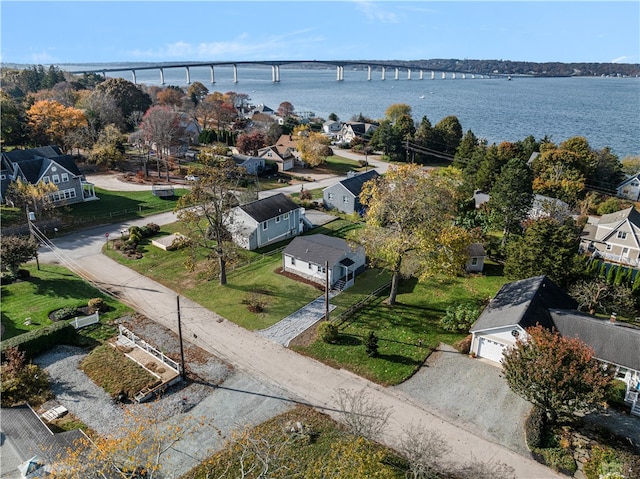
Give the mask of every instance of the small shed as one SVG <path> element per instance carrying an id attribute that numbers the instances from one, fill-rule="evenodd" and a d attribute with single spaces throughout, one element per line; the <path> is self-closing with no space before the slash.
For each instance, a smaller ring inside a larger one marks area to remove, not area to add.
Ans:
<path id="1" fill-rule="evenodd" d="M 484 265 L 484 260 L 486 256 L 486 251 L 481 243 L 473 243 L 467 248 L 468 258 L 465 268 L 467 272 L 482 272 Z"/>

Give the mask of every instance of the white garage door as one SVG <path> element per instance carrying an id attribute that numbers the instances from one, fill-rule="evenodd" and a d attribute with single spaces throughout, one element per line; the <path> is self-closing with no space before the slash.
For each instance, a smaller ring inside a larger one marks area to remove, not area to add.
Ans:
<path id="1" fill-rule="evenodd" d="M 478 356 L 484 358 L 500 363 L 503 358 L 502 354 L 507 345 L 484 337 L 479 338 L 478 352 Z"/>

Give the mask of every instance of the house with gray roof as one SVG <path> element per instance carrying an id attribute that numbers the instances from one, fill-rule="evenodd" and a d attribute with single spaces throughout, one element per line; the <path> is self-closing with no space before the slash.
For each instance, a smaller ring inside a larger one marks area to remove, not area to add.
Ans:
<path id="1" fill-rule="evenodd" d="M 305 236 L 299 236 L 293 239 L 283 251 L 283 271 L 291 273 L 324 286 L 328 278 L 330 289 L 345 289 L 353 285 L 355 276 L 365 270 L 365 252 L 363 247 L 359 246 L 352 247 L 345 239 L 319 234 Z"/>
<path id="2" fill-rule="evenodd" d="M 364 210 L 359 198 L 364 183 L 380 176 L 374 169 L 369 171 L 352 175 L 334 184 L 323 189 L 323 202 L 326 209 L 336 209 L 347 214 L 351 214 L 355 212 L 360 213 Z"/>
<path id="3" fill-rule="evenodd" d="M 590 218 L 582 230 L 580 246 L 581 251 L 602 259 L 606 262 L 617 263 L 636 267 L 640 266 L 640 213 L 633 206 L 629 208 L 601 216 L 600 218 Z"/>
<path id="4" fill-rule="evenodd" d="M 467 253 L 468 257 L 467 261 L 465 265 L 465 270 L 469 273 L 475 273 L 482 272 L 484 268 L 484 261 L 486 256 L 486 252 L 484 246 L 480 243 L 471 243 L 467 248 Z"/>
<path id="5" fill-rule="evenodd" d="M 232 159 L 236 165 L 245 169 L 248 174 L 252 175 L 256 175 L 264 169 L 265 165 L 265 161 L 263 158 L 241 154 L 233 154 Z"/>
<path id="6" fill-rule="evenodd" d="M 627 387 L 627 398 L 635 397 L 636 402 L 632 410 L 640 414 L 640 402 L 637 402 L 640 389 L 640 328 L 613 320 L 605 320 L 577 311 L 578 303 L 545 276 L 538 276 L 505 284 L 487 306 L 470 330 L 472 337 L 470 352 L 476 356 L 498 365 L 502 360 L 504 351 L 514 346 L 518 338 L 526 340 L 527 334 L 526 329 L 538 325 L 567 337 L 578 338 L 593 349 L 595 357 L 613 371 L 616 378 L 624 381 Z"/>
<path id="7" fill-rule="evenodd" d="M 65 205 L 99 199 L 95 194 L 94 185 L 86 181 L 76 164 L 71 155 L 63 154 L 58 146 L 45 146 L 37 148 L 22 150 L 18 149 L 7 152 L 2 152 L 0 171 L 0 199 L 4 202 L 10 200 L 7 195 L 10 184 L 18 180 L 35 185 L 39 183 L 52 184 L 57 187 L 57 191 L 50 193 L 45 201 L 49 201 L 55 206 Z"/>
<path id="8" fill-rule="evenodd" d="M 625 199 L 636 202 L 640 200 L 640 172 L 628 177 L 616 186 L 616 196 L 620 198 Z"/>
<path id="9" fill-rule="evenodd" d="M 69 449 L 77 446 L 78 441 L 87 438 L 81 430 L 68 431 L 54 434 L 38 416 L 34 410 L 28 405 L 7 408 L 2 408 L 1 415 L 0 429 L 2 433 L 0 471 L 0 477 L 24 477 L 29 478 L 44 477 L 49 467 L 66 455 Z"/>
<path id="10" fill-rule="evenodd" d="M 235 243 L 248 250 L 254 250 L 269 244 L 295 237 L 303 231 L 304 226 L 303 222 L 304 210 L 281 192 L 277 194 L 236 207 L 232 210 L 227 223 L 227 227 Z"/>

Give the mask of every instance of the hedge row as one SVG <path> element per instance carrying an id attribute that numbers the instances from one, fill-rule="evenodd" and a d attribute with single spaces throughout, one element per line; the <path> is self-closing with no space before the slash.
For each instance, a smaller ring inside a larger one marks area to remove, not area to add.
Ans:
<path id="1" fill-rule="evenodd" d="M 27 358 L 32 358 L 40 354 L 56 345 L 63 344 L 75 344 L 77 337 L 76 330 L 72 325 L 66 322 L 57 322 L 45 327 L 34 330 L 28 332 L 2 341 L 1 351 L 4 359 L 4 353 L 6 349 L 13 347 L 18 347 L 18 349 L 25 352 Z"/>

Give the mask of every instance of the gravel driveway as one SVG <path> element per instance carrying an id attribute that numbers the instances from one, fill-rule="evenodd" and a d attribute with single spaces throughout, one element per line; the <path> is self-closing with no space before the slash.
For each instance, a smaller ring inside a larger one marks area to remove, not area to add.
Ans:
<path id="1" fill-rule="evenodd" d="M 98 386 L 79 369 L 79 364 L 86 355 L 86 350 L 70 346 L 56 346 L 33 361 L 48 371 L 52 390 L 58 402 L 68 409 L 72 414 L 101 435 L 113 434 L 125 424 L 123 411 L 128 410 L 135 414 L 151 414 L 170 423 L 178 423 L 185 431 L 194 430 L 178 441 L 163 460 L 163 469 L 167 478 L 179 477 L 198 464 L 214 451 L 220 449 L 233 431 L 248 425 L 256 425 L 289 409 L 293 404 L 284 392 L 226 364 L 197 347 L 186 342 L 185 352 L 188 368 L 195 380 L 185 386 L 180 384 L 172 387 L 160 398 L 144 405 L 134 404 L 116 404 L 104 390 Z M 145 318 L 137 318 L 126 326 L 164 351 L 170 352 L 180 345 L 173 333 Z"/>
<path id="2" fill-rule="evenodd" d="M 530 404 L 512 392 L 503 378 L 501 369 L 459 353 L 452 347 L 441 344 L 436 352 L 432 353 L 423 367 L 410 379 L 395 388 L 404 392 L 419 404 L 424 404 L 444 418 L 470 431 L 479 436 L 502 445 L 524 456 L 530 456 L 524 441 L 524 422 L 531 408 Z"/>

